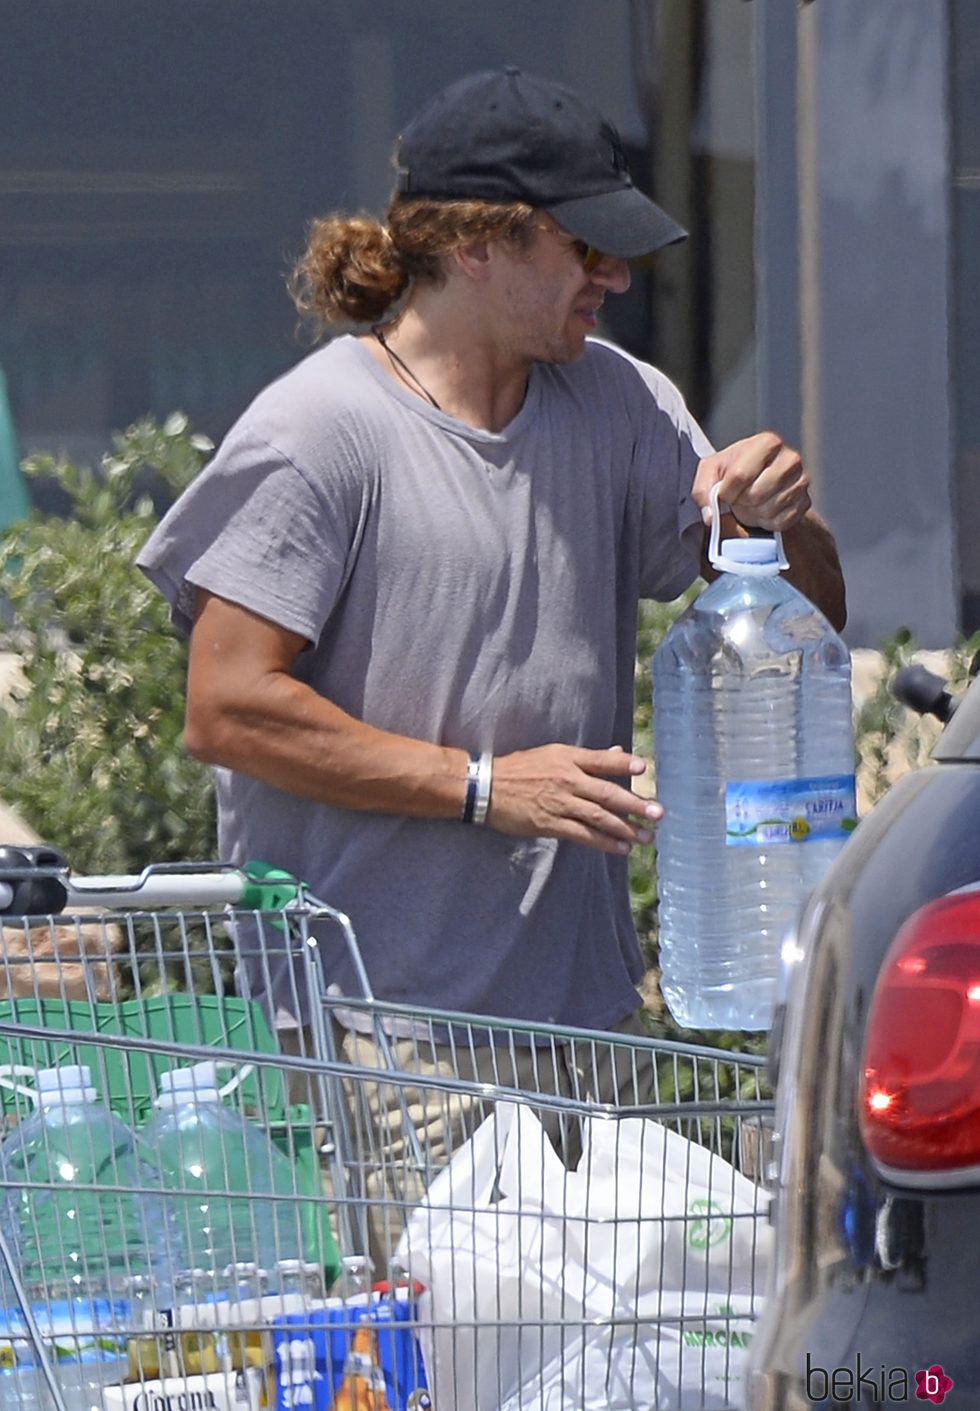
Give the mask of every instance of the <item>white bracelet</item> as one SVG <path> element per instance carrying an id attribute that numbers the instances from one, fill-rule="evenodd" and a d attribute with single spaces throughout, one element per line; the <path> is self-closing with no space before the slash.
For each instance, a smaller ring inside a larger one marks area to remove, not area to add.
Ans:
<path id="1" fill-rule="evenodd" d="M 493 763 L 493 754 L 489 751 L 485 751 L 480 755 L 477 772 L 476 791 L 473 809 L 472 820 L 473 824 L 482 826 L 486 824 L 491 798 Z"/>
<path id="2" fill-rule="evenodd" d="M 481 754 L 471 753 L 468 761 L 466 791 L 460 815 L 461 821 L 468 824 L 485 825 L 489 808 L 492 783 L 493 755 L 488 751 Z"/>

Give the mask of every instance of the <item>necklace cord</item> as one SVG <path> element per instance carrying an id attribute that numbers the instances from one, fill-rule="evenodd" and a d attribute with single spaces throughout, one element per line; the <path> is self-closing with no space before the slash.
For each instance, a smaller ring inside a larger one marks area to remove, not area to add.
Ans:
<path id="1" fill-rule="evenodd" d="M 441 411 L 440 405 L 412 370 L 397 353 L 390 347 L 379 324 L 370 328 L 373 335 L 384 350 L 395 367 L 408 377 L 434 409 Z"/>

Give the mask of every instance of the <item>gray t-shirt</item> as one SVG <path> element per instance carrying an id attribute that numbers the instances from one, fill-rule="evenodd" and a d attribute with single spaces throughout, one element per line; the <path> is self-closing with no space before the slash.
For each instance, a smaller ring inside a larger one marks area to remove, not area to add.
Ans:
<path id="1" fill-rule="evenodd" d="M 213 460 L 163 519 L 138 561 L 171 601 L 176 623 L 189 627 L 196 587 L 207 589 L 309 639 L 294 674 L 358 719 L 409 736 L 495 755 L 556 741 L 596 748 L 631 745 L 638 597 L 672 599 L 695 579 L 701 540 L 701 516 L 689 493 L 697 461 L 711 449 L 673 386 L 656 371 L 595 340 L 575 364 L 533 366 L 524 405 L 503 432 L 475 429 L 427 405 L 393 381 L 357 339 L 343 336 L 308 357 L 260 394 L 227 436 Z M 328 807 L 220 768 L 216 771 L 221 857 L 239 864 L 255 857 L 287 869 L 351 918 L 375 993 L 392 1001 L 603 1029 L 635 1009 L 642 962 L 630 909 L 627 862 L 574 843 L 510 837 L 484 827 Z M 269 967 L 250 966 L 251 992 L 274 1009 L 296 1011 L 281 957 L 269 956 Z M 326 982 L 359 993 L 345 949 L 334 928 L 321 939 Z"/>

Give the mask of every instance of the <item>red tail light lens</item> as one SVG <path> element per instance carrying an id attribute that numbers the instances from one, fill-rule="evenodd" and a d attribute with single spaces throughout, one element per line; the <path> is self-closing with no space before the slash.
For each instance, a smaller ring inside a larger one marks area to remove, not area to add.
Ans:
<path id="1" fill-rule="evenodd" d="M 968 1179 L 980 1173 L 980 889 L 953 893 L 919 910 L 901 927 L 887 954 L 873 997 L 866 1034 L 860 1109 L 861 1136 L 878 1165 L 918 1184 L 927 1176 L 947 1172 L 947 1179 Z"/>

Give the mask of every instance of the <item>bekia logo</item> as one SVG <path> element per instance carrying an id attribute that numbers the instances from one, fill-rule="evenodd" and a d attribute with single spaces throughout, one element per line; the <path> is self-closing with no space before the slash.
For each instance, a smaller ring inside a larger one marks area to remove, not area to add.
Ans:
<path id="1" fill-rule="evenodd" d="M 841 1366 L 829 1370 L 813 1363 L 807 1352 L 805 1377 L 807 1399 L 818 1404 L 829 1399 L 835 1403 L 865 1403 L 872 1405 L 919 1400 L 941 1404 L 955 1384 L 938 1363 L 914 1373 L 914 1385 L 906 1368 L 865 1364 L 858 1352 L 855 1366 Z"/>
<path id="2" fill-rule="evenodd" d="M 953 1387 L 953 1380 L 945 1375 L 941 1366 L 937 1364 L 930 1368 L 915 1373 L 917 1386 L 916 1397 L 923 1400 L 929 1400 L 936 1404 L 941 1404 L 946 1395 Z"/>

